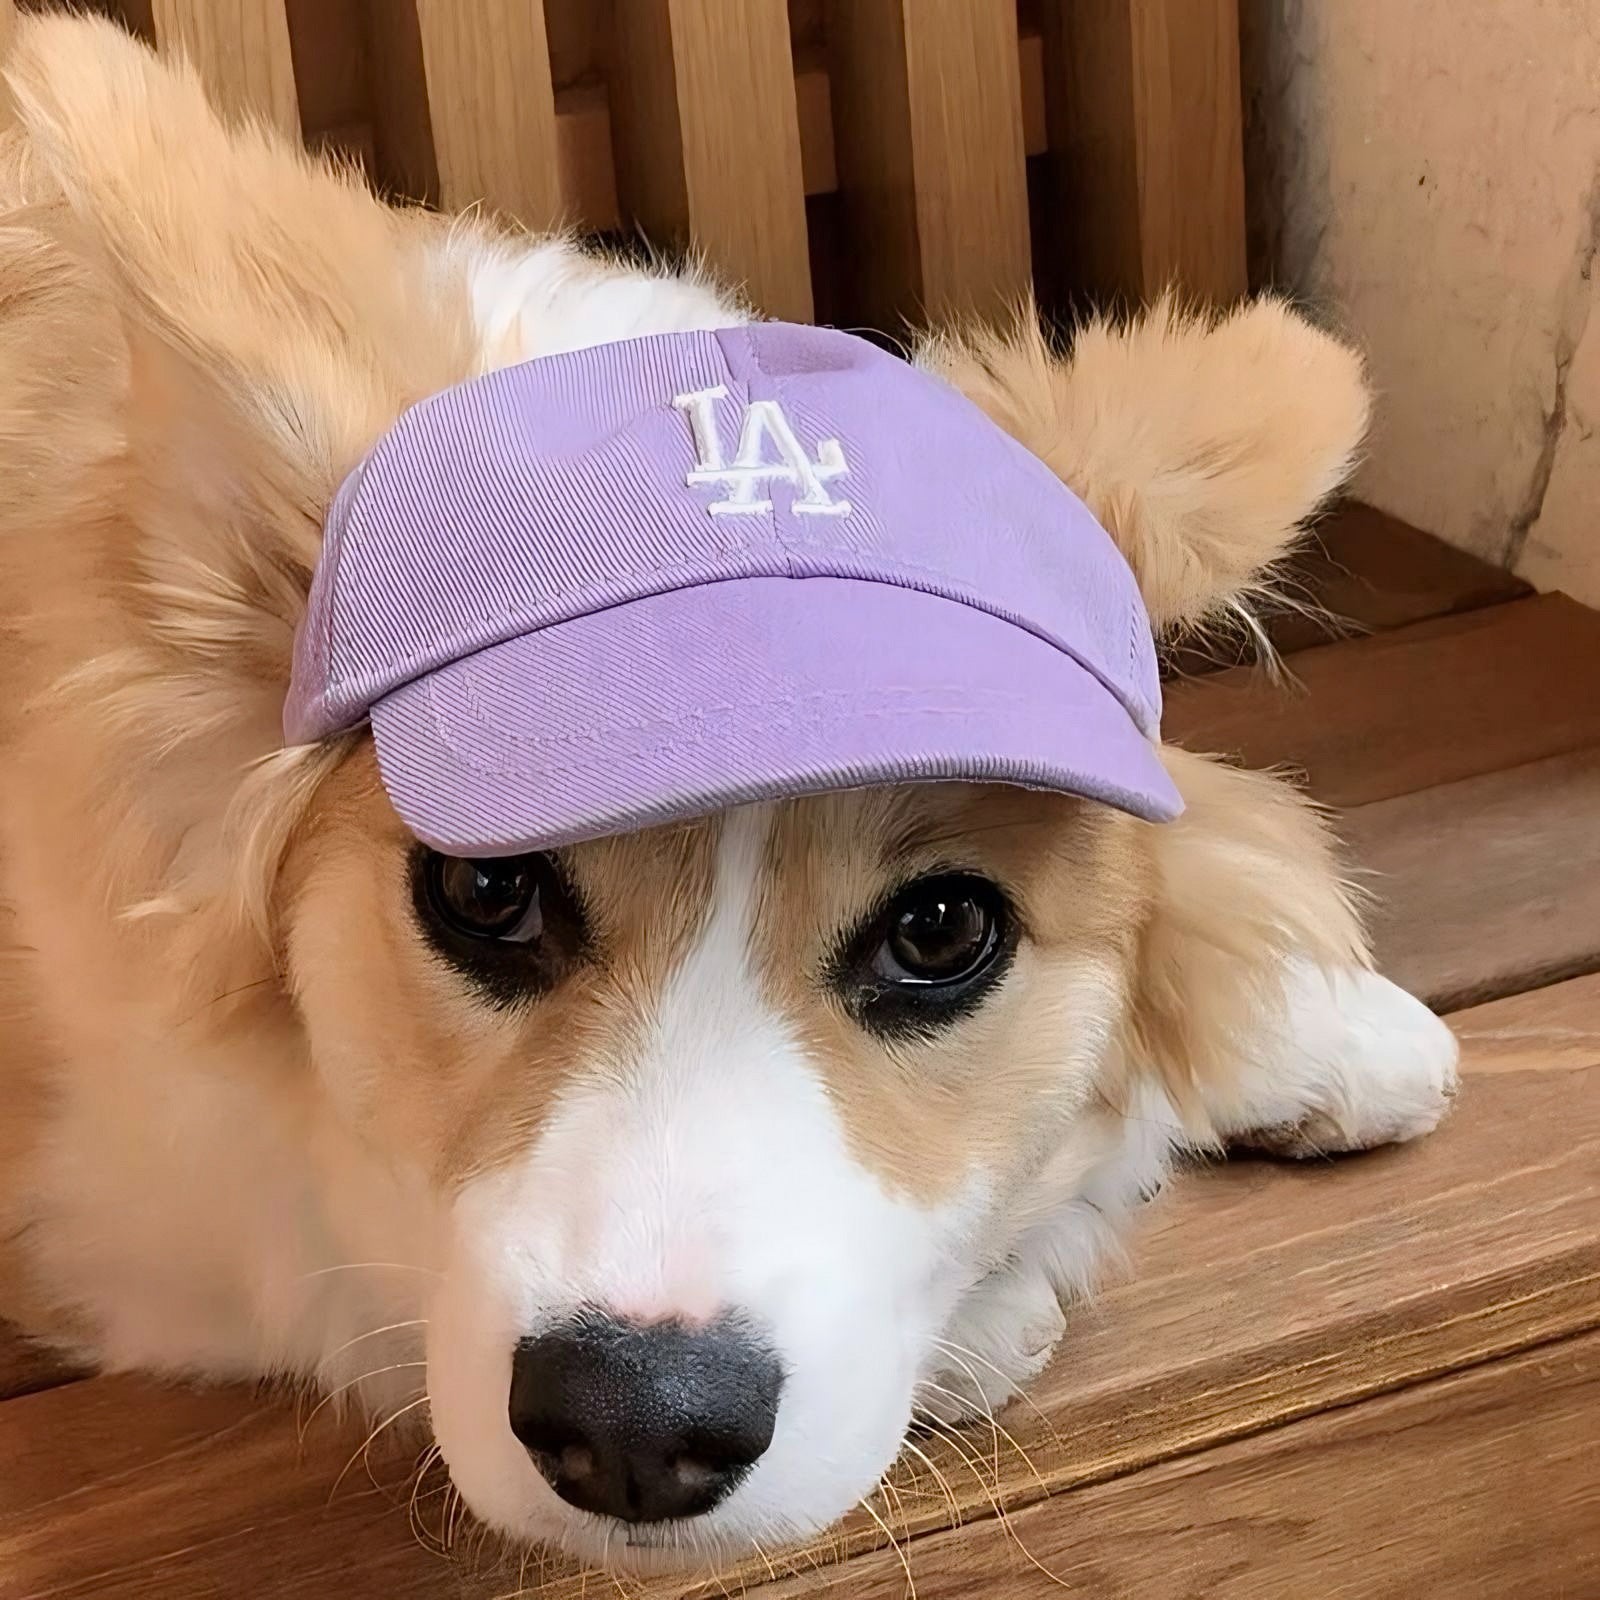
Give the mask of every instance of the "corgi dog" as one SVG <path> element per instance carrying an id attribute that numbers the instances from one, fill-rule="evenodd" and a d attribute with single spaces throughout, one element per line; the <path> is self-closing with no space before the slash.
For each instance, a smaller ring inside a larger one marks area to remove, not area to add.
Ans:
<path id="1" fill-rule="evenodd" d="M 766 323 L 699 273 L 640 269 L 483 222 L 399 210 L 271 132 L 218 118 L 193 73 L 99 21 L 40 17 L 17 26 L 0 145 L 0 903 L 0 1275 L 7 1317 L 97 1366 L 215 1379 L 287 1376 L 427 1427 L 471 1513 L 501 1534 L 639 1571 L 706 1563 L 825 1528 L 875 1487 L 919 1414 L 954 1421 L 1004 1403 L 1047 1363 L 1079 1298 L 1177 1156 L 1245 1136 L 1293 1156 L 1412 1139 L 1439 1122 L 1457 1082 L 1453 1037 L 1424 1007 L 1376 974 L 1325 821 L 1288 783 L 1160 742 L 1155 641 L 1243 608 L 1353 462 L 1370 406 L 1359 356 L 1271 297 L 1206 317 L 1164 303 L 1125 322 L 1091 321 L 1063 353 L 1036 326 L 930 333 L 907 362 L 843 334 Z"/>

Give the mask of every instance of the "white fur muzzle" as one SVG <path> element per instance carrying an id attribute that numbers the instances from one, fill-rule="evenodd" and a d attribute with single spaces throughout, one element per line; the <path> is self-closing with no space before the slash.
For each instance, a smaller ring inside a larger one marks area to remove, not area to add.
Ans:
<path id="1" fill-rule="evenodd" d="M 761 999 L 747 958 L 768 816 L 755 807 L 725 821 L 710 918 L 668 984 L 635 1056 L 596 1065 L 566 1095 L 522 1163 L 472 1183 L 456 1202 L 450 1266 L 430 1324 L 428 1369 L 435 1433 L 455 1481 L 479 1516 L 519 1538 L 546 1539 L 615 1564 L 623 1543 L 643 1566 L 653 1545 L 714 1552 L 807 1533 L 835 1519 L 873 1488 L 907 1431 L 918 1370 L 962 1288 L 963 1231 L 972 1209 L 959 1203 L 928 1210 L 893 1196 L 849 1154 L 844 1129 L 800 1039 Z M 774 1440 L 749 1475 L 717 1508 L 679 1529 L 620 1528 L 561 1502 L 539 1474 L 506 1422 L 512 1355 L 517 1341 L 589 1307 L 634 1322 L 678 1319 L 697 1324 L 731 1311 L 767 1334 L 785 1373 Z"/>

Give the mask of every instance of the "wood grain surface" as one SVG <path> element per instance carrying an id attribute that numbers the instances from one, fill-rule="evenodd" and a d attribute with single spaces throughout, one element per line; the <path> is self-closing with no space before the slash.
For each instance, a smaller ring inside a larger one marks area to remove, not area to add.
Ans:
<path id="1" fill-rule="evenodd" d="M 1273 648 L 1282 655 L 1528 596 L 1531 587 L 1514 575 L 1366 504 L 1347 500 L 1319 521 L 1273 585 L 1283 600 L 1262 606 L 1259 616 Z M 1252 636 L 1242 631 L 1189 644 L 1167 653 L 1164 665 L 1173 673 L 1191 676 L 1254 662 L 1259 656 Z"/>
<path id="2" fill-rule="evenodd" d="M 1060 261 L 1073 285 L 1096 296 L 1138 304 L 1174 285 L 1191 297 L 1224 305 L 1246 292 L 1237 0 L 1042 0 L 1045 93 L 1054 180 L 1055 214 L 1067 237 Z"/>
<path id="3" fill-rule="evenodd" d="M 523 0 L 474 0 L 467 7 L 454 0 L 413 0 L 438 178 L 438 200 L 449 211 L 484 204 L 537 230 L 551 229 L 563 221 L 553 89 L 543 8 Z"/>
<path id="4" fill-rule="evenodd" d="M 373 153 L 369 170 L 393 193 L 438 203 L 437 177 L 414 7 L 389 0 L 296 0 L 289 9 L 304 126 L 309 140 Z M 609 8 L 590 0 L 576 0 L 581 7 L 546 5 L 556 124 L 558 179 L 562 216 L 586 231 L 614 233 L 625 226 L 617 190 L 610 93 L 606 81 L 611 53 Z M 831 91 L 826 55 L 819 39 L 796 49 L 794 83 L 803 188 L 807 196 L 835 193 L 838 187 Z M 1047 150 L 1041 37 L 1026 30 L 1017 41 L 1024 145 L 1029 158 Z M 124 17 L 151 0 L 121 0 Z"/>
<path id="5" fill-rule="evenodd" d="M 1001 312 L 1027 291 L 1031 273 L 1020 69 L 1014 15 L 991 0 L 833 0 L 828 12 L 830 90 L 835 135 L 834 161 L 849 234 L 856 316 L 876 326 L 897 330 L 912 320 Z"/>
<path id="6" fill-rule="evenodd" d="M 812 304 L 794 72 L 785 0 L 743 0 L 736 6 L 708 4 L 706 0 L 631 0 L 617 11 L 610 110 L 618 196 L 624 215 L 659 242 L 690 241 L 767 315 L 808 321 Z"/>
<path id="7" fill-rule="evenodd" d="M 1340 830 L 1373 898 L 1371 921 L 1381 969 L 1438 1009 L 1455 1009 L 1492 997 L 1600 969 L 1600 744 L 1586 749 L 1359 807 L 1340 818 Z"/>
<path id="8" fill-rule="evenodd" d="M 824 1592 L 848 1600 L 964 1600 L 979 1595 L 1015 1600 L 1055 1600 L 1064 1591 L 1100 1600 L 1275 1600 L 1311 1594 L 1331 1600 L 1509 1600 L 1516 1595 L 1589 1600 L 1600 1592 L 1600 1340 L 1592 1333 L 1311 1419 L 1029 1508 L 1002 1525 L 993 1520 L 855 1560 Z M 809 1576 L 762 1589 L 775 1600 L 820 1592 Z"/>
<path id="9" fill-rule="evenodd" d="M 1250 767 L 1280 766 L 1304 774 L 1311 794 L 1330 805 L 1356 806 L 1559 755 L 1600 742 L 1600 614 L 1553 593 L 1302 651 L 1290 658 L 1291 685 L 1277 684 L 1257 669 L 1239 668 L 1168 686 L 1164 736 L 1189 748 L 1231 754 Z"/>

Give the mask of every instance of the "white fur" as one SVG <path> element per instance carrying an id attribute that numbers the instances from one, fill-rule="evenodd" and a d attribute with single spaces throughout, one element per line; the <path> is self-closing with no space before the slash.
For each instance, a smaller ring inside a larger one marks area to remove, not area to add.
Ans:
<path id="1" fill-rule="evenodd" d="M 454 274 L 465 269 L 485 370 L 540 357 L 649 334 L 711 330 L 747 323 L 751 317 L 735 298 L 693 273 L 672 274 L 606 264 L 559 238 L 518 246 L 493 240 L 465 228 L 451 237 L 440 257 L 441 271 Z"/>
<path id="2" fill-rule="evenodd" d="M 1260 1033 L 1246 1057 L 1237 1103 L 1215 1109 L 1220 1131 L 1228 1138 L 1259 1134 L 1295 1153 L 1314 1154 L 1363 1149 L 1416 1138 L 1437 1126 L 1457 1088 L 1458 1044 L 1447 1026 L 1416 999 L 1376 973 L 1354 968 L 1331 973 L 1307 961 L 1293 961 L 1285 974 L 1285 1004 L 1279 1018 L 1264 1017 Z"/>

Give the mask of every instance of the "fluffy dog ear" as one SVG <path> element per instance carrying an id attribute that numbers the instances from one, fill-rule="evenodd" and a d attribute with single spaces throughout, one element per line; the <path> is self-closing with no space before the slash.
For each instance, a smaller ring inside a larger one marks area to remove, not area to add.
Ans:
<path id="1" fill-rule="evenodd" d="M 429 276 L 426 251 L 407 248 L 420 225 L 380 204 L 355 175 L 313 158 L 277 132 L 252 122 L 229 126 L 215 113 L 188 62 L 162 59 L 109 21 L 56 16 L 19 21 L 5 71 L 38 187 L 51 186 L 71 207 L 84 250 L 93 253 L 127 320 L 137 322 L 220 378 L 231 402 L 306 464 L 335 479 L 406 402 L 458 380 L 465 368 L 470 316 L 464 293 Z"/>
<path id="2" fill-rule="evenodd" d="M 1067 355 L 1054 354 L 1031 307 L 1011 332 L 937 336 L 920 351 L 920 362 L 949 379 L 1047 464 L 1082 497 L 1112 534 L 1138 577 L 1152 620 L 1161 631 L 1195 626 L 1243 601 L 1290 546 L 1304 520 L 1348 475 L 1368 421 L 1369 400 L 1362 358 L 1275 298 L 1260 299 L 1219 317 L 1185 314 L 1170 296 L 1126 325 L 1098 319 L 1080 330 Z"/>

